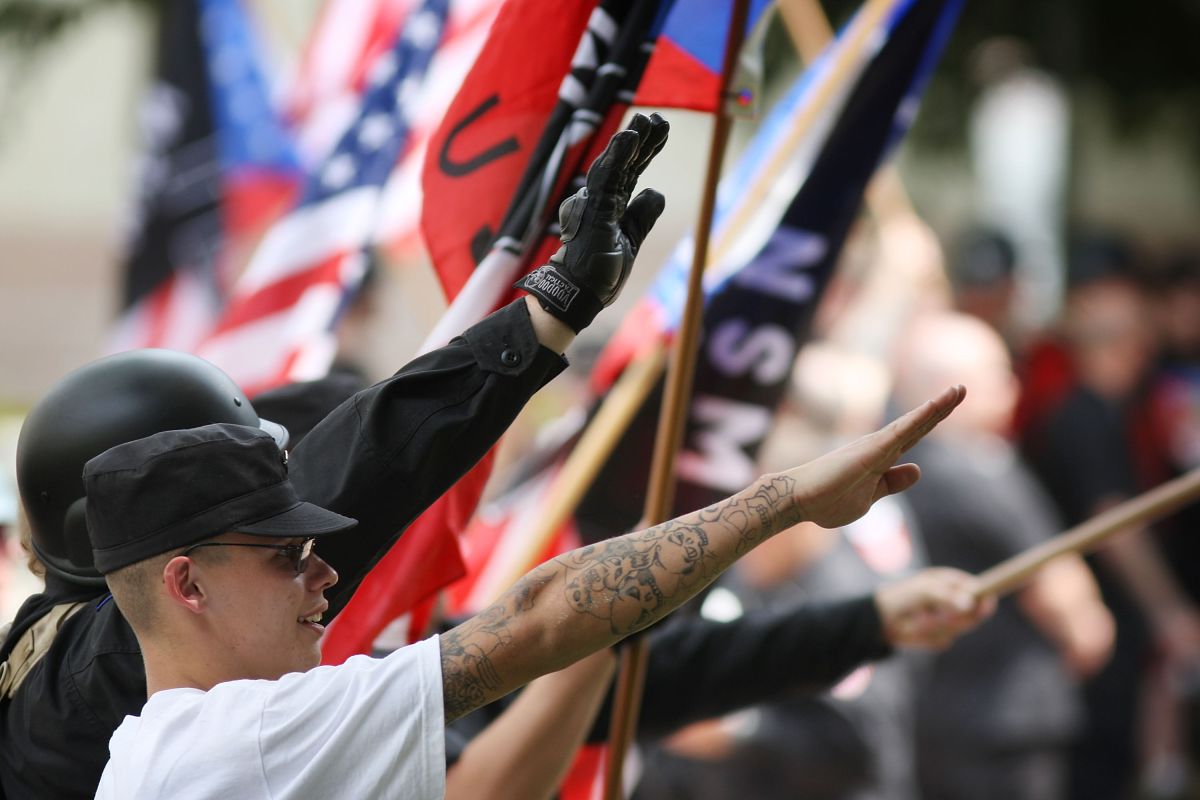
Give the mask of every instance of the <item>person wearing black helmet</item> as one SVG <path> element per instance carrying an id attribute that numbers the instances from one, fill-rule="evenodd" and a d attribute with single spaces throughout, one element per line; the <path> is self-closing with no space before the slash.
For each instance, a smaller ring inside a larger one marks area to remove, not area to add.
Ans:
<path id="1" fill-rule="evenodd" d="M 86 529 L 82 475 L 75 467 L 111 445 L 162 430 L 185 428 L 213 422 L 233 423 L 261 428 L 271 434 L 280 449 L 287 447 L 288 433 L 281 425 L 259 419 L 250 401 L 232 380 L 218 368 L 195 356 L 168 350 L 138 350 L 103 358 L 70 373 L 34 409 L 23 423 L 17 457 L 22 502 L 31 528 L 31 549 L 49 572 L 84 586 L 105 587 L 104 579 L 94 570 Z"/>
<path id="2" fill-rule="evenodd" d="M 545 280 L 526 297 L 498 311 L 443 348 L 415 360 L 392 377 L 352 397 L 322 421 L 290 455 L 290 479 L 302 499 L 360 520 L 355 533 L 323 542 L 321 555 L 343 578 L 328 597 L 327 620 L 345 605 L 359 581 L 414 519 L 485 454 L 534 392 L 566 367 L 561 354 L 579 330 L 619 294 L 639 246 L 663 208 L 662 195 L 647 189 L 631 201 L 632 184 L 667 138 L 667 124 L 661 117 L 636 115 L 628 130 L 618 133 L 591 170 L 580 200 L 564 204 L 564 245 L 547 269 L 557 283 L 551 293 Z M 0 794 L 9 798 L 93 797 L 107 754 L 107 741 L 124 716 L 138 712 L 145 700 L 145 677 L 136 638 L 119 612 L 104 600 L 105 586 L 88 550 L 82 470 L 89 459 L 114 446 L 157 433 L 212 423 L 231 423 L 264 428 L 280 443 L 283 431 L 260 420 L 247 399 L 218 368 L 191 356 L 140 351 L 95 362 L 62 380 L 31 412 L 18 442 L 18 484 L 30 525 L 31 545 L 46 567 L 46 591 L 24 602 L 0 650 Z"/>

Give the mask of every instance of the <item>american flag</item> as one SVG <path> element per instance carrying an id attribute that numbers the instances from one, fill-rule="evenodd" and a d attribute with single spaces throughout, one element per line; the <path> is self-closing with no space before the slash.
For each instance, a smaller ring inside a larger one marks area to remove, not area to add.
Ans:
<path id="1" fill-rule="evenodd" d="M 366 262 L 365 248 L 371 243 L 378 223 L 384 187 L 409 136 L 412 113 L 423 79 L 446 26 L 449 0 L 426 0 L 406 19 L 393 47 L 380 55 L 369 70 L 358 117 L 306 182 L 297 205 L 268 232 L 247 269 L 235 285 L 231 301 L 213 333 L 197 349 L 198 354 L 222 367 L 250 394 L 281 384 L 323 376 L 335 353 L 334 327 L 361 282 Z"/>
<path id="2" fill-rule="evenodd" d="M 303 52 L 290 103 L 290 116 L 297 128 L 301 151 L 308 160 L 323 157 L 353 120 L 361 98 L 369 65 L 390 43 L 397 29 L 414 9 L 415 0 L 326 0 Z M 420 173 L 429 141 L 486 40 L 493 21 L 504 0 L 452 0 L 441 44 L 430 64 L 410 119 L 407 143 L 386 186 L 376 238 L 379 245 L 396 258 L 410 257 L 424 251 L 418 226 L 422 195 Z"/>
<path id="3" fill-rule="evenodd" d="M 211 105 L 215 123 L 218 160 L 221 166 L 222 216 L 227 239 L 260 236 L 264 226 L 274 222 L 294 200 L 302 178 L 302 168 L 295 149 L 293 137 L 271 99 L 272 89 L 261 59 L 259 37 L 240 0 L 201 0 L 201 34 L 205 49 L 205 67 L 211 90 Z M 236 275 L 242 264 L 221 263 L 225 275 Z"/>

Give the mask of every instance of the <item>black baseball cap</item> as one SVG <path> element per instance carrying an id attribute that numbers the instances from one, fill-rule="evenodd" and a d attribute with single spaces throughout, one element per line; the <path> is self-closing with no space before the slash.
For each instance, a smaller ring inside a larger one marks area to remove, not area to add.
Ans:
<path id="1" fill-rule="evenodd" d="M 229 531 L 273 537 L 312 537 L 343 531 L 357 525 L 357 521 L 299 499 L 287 476 L 286 453 L 280 450 L 271 435 L 257 428 L 228 423 L 162 432 L 113 447 L 88 461 L 84 470 L 87 523 L 97 570 L 103 575 L 153 556 L 196 543 Z"/>

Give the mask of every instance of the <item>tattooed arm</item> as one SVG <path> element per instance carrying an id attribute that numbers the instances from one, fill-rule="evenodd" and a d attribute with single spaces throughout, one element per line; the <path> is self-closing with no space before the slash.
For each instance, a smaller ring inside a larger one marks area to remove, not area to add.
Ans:
<path id="1" fill-rule="evenodd" d="M 445 800 L 535 800 L 555 796 L 577 752 L 592 728 L 596 714 L 608 692 L 616 661 L 611 651 L 603 650 L 585 657 L 563 670 L 540 677 L 523 690 L 507 709 L 472 738 L 459 759 L 447 769 Z"/>
<path id="2" fill-rule="evenodd" d="M 920 477 L 915 464 L 895 465 L 896 460 L 956 407 L 966 391 L 956 386 L 880 430 L 802 466 L 760 478 L 748 488 L 722 502 L 656 526 L 567 553 L 532 570 L 489 608 L 441 637 L 444 703 L 448 722 L 511 691 L 538 676 L 558 669 L 657 621 L 692 597 L 736 560 L 768 537 L 806 520 L 828 528 L 838 528 L 860 517 L 876 499 L 906 489 Z"/>

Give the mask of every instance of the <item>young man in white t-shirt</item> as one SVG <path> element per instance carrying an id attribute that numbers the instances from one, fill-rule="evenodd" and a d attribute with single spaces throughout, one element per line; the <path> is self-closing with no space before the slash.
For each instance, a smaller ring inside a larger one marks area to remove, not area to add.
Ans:
<path id="1" fill-rule="evenodd" d="M 97 567 L 106 575 L 116 601 L 137 634 L 146 664 L 148 701 L 140 717 L 128 717 L 113 737 L 98 797 L 439 797 L 444 789 L 443 724 L 649 625 L 680 605 L 756 544 L 803 520 L 834 528 L 858 518 L 877 498 L 902 490 L 918 479 L 918 469 L 894 461 L 959 404 L 965 391 L 957 386 L 877 432 L 799 468 L 764 476 L 730 499 L 664 524 L 566 554 L 534 569 L 488 609 L 451 631 L 377 660 L 357 656 L 338 667 L 318 667 L 323 594 L 338 576 L 312 550 L 313 538 L 344 531 L 353 521 L 298 500 L 286 479 L 286 466 L 271 437 L 254 429 L 229 424 L 162 433 L 111 449 L 87 464 L 88 519 Z M 970 625 L 981 610 L 966 575 L 926 623 L 954 630 Z"/>

